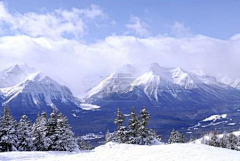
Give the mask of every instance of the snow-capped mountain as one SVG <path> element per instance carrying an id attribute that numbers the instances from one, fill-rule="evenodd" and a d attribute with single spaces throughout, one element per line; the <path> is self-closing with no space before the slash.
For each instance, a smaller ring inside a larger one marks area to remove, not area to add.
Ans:
<path id="1" fill-rule="evenodd" d="M 230 83 L 229 85 L 232 86 L 232 87 L 240 90 L 240 79 L 236 79 L 236 80 Z"/>
<path id="2" fill-rule="evenodd" d="M 85 98 L 85 102 L 101 106 L 101 111 L 109 112 L 113 113 L 119 107 L 124 114 L 128 114 L 133 105 L 138 112 L 142 106 L 146 106 L 152 115 L 152 125 L 156 129 L 160 129 L 167 133 L 171 131 L 173 127 L 181 127 L 186 129 L 195 125 L 202 120 L 212 115 L 215 115 L 221 113 L 227 114 L 227 116 L 233 120 L 230 122 L 236 122 L 240 114 L 237 110 L 239 109 L 240 99 L 240 91 L 230 86 L 217 81 L 218 80 L 214 77 L 206 75 L 201 75 L 189 72 L 179 67 L 173 68 L 168 68 L 162 67 L 156 63 L 154 63 L 144 72 L 129 78 L 123 89 L 120 85 L 124 84 L 126 76 L 120 79 L 118 76 L 119 72 L 116 72 L 106 78 L 90 91 L 90 94 Z M 239 128 L 240 124 L 239 123 L 234 125 L 234 127 Z M 211 128 L 215 126 L 208 126 L 204 130 Z M 221 124 L 221 126 L 227 126 L 231 126 L 226 124 Z M 128 72 L 132 74 L 134 72 Z"/>
<path id="3" fill-rule="evenodd" d="M 204 101 L 209 99 L 214 100 L 222 99 L 239 98 L 238 94 L 236 95 L 237 91 L 233 88 L 217 81 L 215 77 L 210 76 L 206 75 L 199 75 L 186 71 L 179 67 L 173 68 L 166 68 L 159 66 L 156 62 L 150 65 L 150 69 L 143 73 L 138 77 L 134 76 L 134 67 L 130 66 L 132 70 L 128 70 L 123 75 L 118 71 L 107 77 L 95 87 L 90 91 L 86 98 L 87 101 L 95 101 L 116 93 L 119 95 L 128 94 L 129 92 L 138 91 L 138 94 L 145 95 L 151 102 L 155 102 L 159 103 L 164 102 L 181 102 L 188 101 L 195 102 Z"/>
<path id="4" fill-rule="evenodd" d="M 138 73 L 136 68 L 129 64 L 126 64 L 118 70 L 112 74 L 103 79 L 100 83 L 89 91 L 85 99 L 94 98 L 102 98 L 106 97 L 108 93 L 120 92 L 124 92 L 126 89 L 132 82 L 136 77 L 136 76 Z"/>
<path id="5" fill-rule="evenodd" d="M 0 88 L 0 100 L 1 104 L 8 104 L 11 110 L 14 115 L 20 115 L 24 113 L 29 114 L 35 114 L 42 111 L 51 112 L 53 107 L 64 113 L 71 113 L 72 115 L 72 110 L 81 110 L 80 105 L 80 101 L 78 98 L 74 97 L 70 90 L 65 86 L 58 83 L 54 80 L 42 73 L 34 69 L 29 67 L 25 64 L 26 65 L 16 65 L 1 72 L 1 76 L 3 88 Z"/>
<path id="6" fill-rule="evenodd" d="M 37 71 L 33 68 L 31 68 L 26 64 L 22 64 L 24 65 L 16 65 L 4 70 L 0 72 L 0 88 L 9 87 L 13 86 L 24 80 L 27 77 Z"/>
<path id="7" fill-rule="evenodd" d="M 6 98 L 4 102 L 5 103 L 10 104 L 17 98 L 21 96 L 22 100 L 22 104 L 27 104 L 27 106 L 35 107 L 38 108 L 42 106 L 51 106 L 55 101 L 59 101 L 63 103 L 73 103 L 77 106 L 79 106 L 79 102 L 78 99 L 73 96 L 71 92 L 67 87 L 63 86 L 62 86 L 55 81 L 49 77 L 43 74 L 43 73 L 38 72 L 31 75 L 26 79 L 22 82 L 12 87 L 5 88 L 1 89 L 1 91 L 4 95 Z"/>

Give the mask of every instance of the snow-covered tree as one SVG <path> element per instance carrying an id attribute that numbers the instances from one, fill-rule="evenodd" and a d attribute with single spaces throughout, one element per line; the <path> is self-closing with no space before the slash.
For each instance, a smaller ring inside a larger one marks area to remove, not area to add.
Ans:
<path id="1" fill-rule="evenodd" d="M 83 137 L 81 137 L 81 142 L 80 149 L 83 150 L 91 150 L 92 148 L 92 146 L 90 144 L 86 143 Z"/>
<path id="2" fill-rule="evenodd" d="M 179 132 L 179 131 L 173 129 L 168 140 L 169 145 L 170 144 L 175 143 L 184 143 L 185 141 L 184 135 L 180 133 Z"/>
<path id="3" fill-rule="evenodd" d="M 185 137 L 183 133 L 181 133 L 180 143 L 185 143 Z"/>
<path id="4" fill-rule="evenodd" d="M 150 115 L 148 111 L 147 111 L 145 107 L 143 107 L 143 108 L 140 113 L 141 113 L 140 117 L 141 119 L 139 120 L 138 133 L 139 136 L 137 140 L 137 144 L 146 145 L 147 145 L 151 144 L 153 140 L 157 138 L 155 132 L 152 130 L 148 128 L 149 121 L 150 119 Z"/>
<path id="5" fill-rule="evenodd" d="M 56 143 L 53 149 L 59 151 L 74 151 L 78 149 L 79 148 L 78 146 L 77 139 L 74 135 L 74 134 L 71 129 L 70 125 L 69 125 L 67 117 L 66 117 L 60 113 L 58 116 L 57 121 L 57 126 L 55 131 L 55 135 L 57 139 L 56 138 Z"/>
<path id="6" fill-rule="evenodd" d="M 128 136 L 127 138 L 128 132 L 125 126 L 123 126 L 124 120 L 125 122 L 125 117 L 121 112 L 119 108 L 118 107 L 117 113 L 117 117 L 114 122 L 117 126 L 118 130 L 116 135 L 114 139 L 113 137 L 113 140 L 121 143 L 126 143 L 128 140 Z"/>
<path id="7" fill-rule="evenodd" d="M 20 120 L 17 127 L 18 142 L 17 147 L 19 151 L 29 151 L 33 150 L 33 143 L 31 129 L 32 131 L 32 126 L 30 121 L 26 115 L 23 115 Z"/>
<path id="8" fill-rule="evenodd" d="M 118 107 L 117 113 L 117 117 L 114 122 L 117 126 L 118 131 L 121 127 L 121 125 L 122 127 L 125 120 L 125 117 L 122 113 Z"/>
<path id="9" fill-rule="evenodd" d="M 49 147 L 46 148 L 51 151 L 56 151 L 57 141 L 59 138 L 58 134 L 56 132 L 57 127 L 57 123 L 58 115 L 56 109 L 54 108 L 52 113 L 50 114 L 50 118 L 49 118 L 47 123 L 46 125 L 47 129 L 46 136 L 49 140 Z"/>
<path id="10" fill-rule="evenodd" d="M 12 116 L 9 111 L 9 109 L 7 105 L 4 109 L 4 111 L 3 115 L 0 119 L 0 152 L 13 151 L 17 150 L 17 122 Z"/>
<path id="11" fill-rule="evenodd" d="M 194 135 L 190 135 L 190 137 L 189 142 L 193 142 L 195 140 L 193 136 Z"/>
<path id="12" fill-rule="evenodd" d="M 43 112 L 41 116 L 38 115 L 36 121 L 33 126 L 32 130 L 33 142 L 33 149 L 37 151 L 47 151 L 50 144 L 50 140 L 47 136 L 46 138 L 47 130 L 47 116 L 46 112 Z"/>
<path id="13" fill-rule="evenodd" d="M 228 134 L 225 130 L 223 134 L 223 135 L 220 139 L 220 141 L 219 146 L 223 148 L 227 148 L 228 140 Z"/>
<path id="14" fill-rule="evenodd" d="M 135 111 L 134 107 L 132 107 L 132 110 L 129 121 L 129 134 L 128 132 L 129 142 L 131 144 L 136 144 L 137 142 L 137 138 L 139 135 L 139 128 L 140 124 Z"/>
<path id="15" fill-rule="evenodd" d="M 111 140 L 111 135 L 108 129 L 105 136 L 105 141 L 108 142 Z"/>
<path id="16" fill-rule="evenodd" d="M 238 144 L 238 140 L 237 136 L 232 133 L 230 133 L 228 137 L 228 142 L 226 147 L 229 149 L 236 150 L 238 149 L 237 144 Z"/>
<path id="17" fill-rule="evenodd" d="M 210 133 L 209 136 L 209 140 L 208 145 L 217 147 L 221 146 L 218 144 L 220 144 L 219 137 L 218 139 L 217 133 L 218 132 L 214 131 Z"/>

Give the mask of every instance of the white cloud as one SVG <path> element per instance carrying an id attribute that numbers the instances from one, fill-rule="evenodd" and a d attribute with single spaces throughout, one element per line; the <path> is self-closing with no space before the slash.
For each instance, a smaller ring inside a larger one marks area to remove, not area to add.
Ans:
<path id="1" fill-rule="evenodd" d="M 221 40 L 199 35 L 186 38 L 162 37 L 138 38 L 134 36 L 110 36 L 98 43 L 87 45 L 75 40 L 63 39 L 54 40 L 46 37 L 34 38 L 22 35 L 16 36 L 6 36 L 0 38 L 0 62 L 4 62 L 4 67 L 14 63 L 21 63 L 25 62 L 41 70 L 48 75 L 56 79 L 70 87 L 75 94 L 80 95 L 86 90 L 89 84 L 94 84 L 100 80 L 100 76 L 104 76 L 112 72 L 121 66 L 127 63 L 131 63 L 140 68 L 145 67 L 153 62 L 157 62 L 163 66 L 180 66 L 187 70 L 202 70 L 209 74 L 215 75 L 219 78 L 224 76 L 225 77 L 233 79 L 240 77 L 240 39 Z"/>
<path id="2" fill-rule="evenodd" d="M 175 21 L 173 26 L 171 26 L 172 34 L 178 37 L 184 37 L 191 36 L 192 34 L 191 28 L 187 26 L 182 22 Z"/>
<path id="3" fill-rule="evenodd" d="M 140 17 L 135 16 L 131 16 L 130 18 L 130 22 L 124 26 L 128 29 L 128 32 L 126 33 L 133 33 L 139 36 L 149 36 L 150 34 L 147 28 L 147 27 L 146 23 L 139 18 Z"/>
<path id="4" fill-rule="evenodd" d="M 126 26 L 130 31 L 141 37 L 133 36 L 109 36 L 102 40 L 92 44 L 85 44 L 75 39 L 68 39 L 61 36 L 67 33 L 72 34 L 75 36 L 81 36 L 86 32 L 87 22 L 95 19 L 99 17 L 104 17 L 104 14 L 99 7 L 93 5 L 88 9 L 78 9 L 74 8 L 70 10 L 56 10 L 50 13 L 43 14 L 31 13 L 20 14 L 18 13 L 10 13 L 0 1 L 0 21 L 7 23 L 12 26 L 12 30 L 22 31 L 12 36 L 4 36 L 0 37 L 0 69 L 16 63 L 26 63 L 39 69 L 48 75 L 68 86 L 77 95 L 81 95 L 89 86 L 89 84 L 94 84 L 100 80 L 100 76 L 104 76 L 112 72 L 126 63 L 131 63 L 140 68 L 144 67 L 153 62 L 157 62 L 163 66 L 180 66 L 188 70 L 201 70 L 208 74 L 233 79 L 240 78 L 240 36 L 238 34 L 227 40 L 221 40 L 201 35 L 175 36 L 177 37 L 161 36 L 144 37 L 150 34 L 147 29 L 145 24 L 139 17 L 132 17 L 131 23 Z M 187 33 L 190 29 L 181 23 L 176 22 L 172 30 L 177 34 L 180 33 Z"/>
<path id="5" fill-rule="evenodd" d="M 58 38 L 64 36 L 64 34 L 68 34 L 76 37 L 80 37 L 85 34 L 85 31 L 87 27 L 86 21 L 95 19 L 99 17 L 104 17 L 104 14 L 101 9 L 97 6 L 92 4 L 89 9 L 83 9 L 73 8 L 69 11 L 70 10 L 65 10 L 59 9 L 49 13 L 41 14 L 30 12 L 24 14 L 16 13 L 13 14 L 9 12 L 3 2 L 0 2 L 0 22 L 10 25 L 11 30 L 16 32 L 34 37 L 44 36 L 54 38 Z"/>

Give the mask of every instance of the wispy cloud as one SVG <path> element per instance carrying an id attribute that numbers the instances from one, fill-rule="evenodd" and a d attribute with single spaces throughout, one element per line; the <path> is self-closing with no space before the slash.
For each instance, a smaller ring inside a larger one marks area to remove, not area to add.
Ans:
<path id="1" fill-rule="evenodd" d="M 183 22 L 181 22 L 175 21 L 173 25 L 171 27 L 171 32 L 174 36 L 181 37 L 186 37 L 191 36 L 193 35 L 190 27 L 185 25 Z"/>
<path id="2" fill-rule="evenodd" d="M 11 30 L 15 32 L 35 37 L 44 36 L 54 38 L 58 38 L 68 34 L 76 37 L 80 37 L 85 34 L 85 31 L 87 27 L 86 21 L 93 20 L 99 17 L 104 17 L 104 13 L 99 6 L 92 4 L 89 9 L 84 9 L 72 8 L 71 10 L 67 10 L 59 9 L 49 13 L 41 14 L 30 12 L 24 14 L 16 13 L 10 13 L 6 7 L 3 2 L 0 2 L 0 23 L 4 23 L 9 25 Z"/>
<path id="3" fill-rule="evenodd" d="M 148 28 L 145 22 L 138 17 L 136 16 L 131 16 L 130 19 L 129 23 L 124 26 L 128 29 L 127 33 L 133 33 L 139 36 L 149 36 L 150 34 L 150 33 L 147 28 Z"/>

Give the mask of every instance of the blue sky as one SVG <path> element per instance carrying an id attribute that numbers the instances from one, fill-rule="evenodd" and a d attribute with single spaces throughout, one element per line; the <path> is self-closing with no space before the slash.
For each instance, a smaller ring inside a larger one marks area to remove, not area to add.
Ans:
<path id="1" fill-rule="evenodd" d="M 99 39 L 103 39 L 107 36 L 114 34 L 121 35 L 126 33 L 126 24 L 128 23 L 132 16 L 138 17 L 144 22 L 149 33 L 149 36 L 161 34 L 166 34 L 174 36 L 171 28 L 175 22 L 181 23 L 188 27 L 192 34 L 200 34 L 221 39 L 227 39 L 235 34 L 240 32 L 240 1 L 229 0 L 187 0 L 183 1 L 177 0 L 100 0 L 55 0 L 43 0 L 39 1 L 25 0 L 7 0 L 5 2 L 10 12 L 14 13 L 15 12 L 24 13 L 29 12 L 46 13 L 60 8 L 69 10 L 73 7 L 78 8 L 87 8 L 92 4 L 98 5 L 107 17 L 104 18 L 104 20 L 98 21 L 98 27 L 91 23 L 88 29 L 88 33 L 84 36 L 83 40 L 90 43 L 98 41 Z M 116 25 L 109 25 L 112 21 Z M 128 35 L 135 34 L 133 33 L 127 33 Z"/>
<path id="2" fill-rule="evenodd" d="M 0 69 L 19 63 L 26 63 L 68 86 L 76 95 L 80 95 L 101 80 L 100 78 L 112 73 L 127 63 L 131 64 L 138 68 L 148 69 L 150 63 L 156 62 L 165 67 L 174 67 L 178 66 L 188 71 L 215 76 L 219 81 L 230 82 L 240 78 L 240 1 L 234 0 L 148 0 L 97 0 L 30 0 L 6 0 L 0 2 Z"/>

